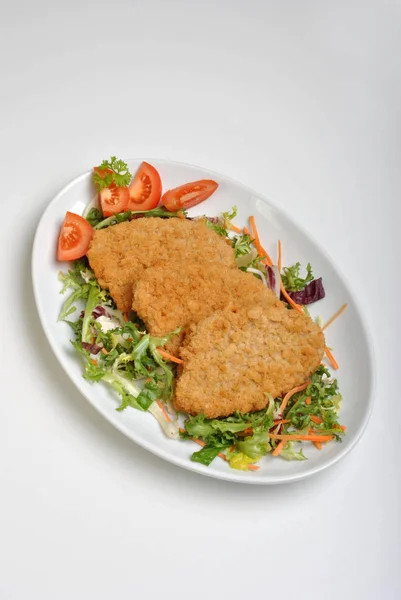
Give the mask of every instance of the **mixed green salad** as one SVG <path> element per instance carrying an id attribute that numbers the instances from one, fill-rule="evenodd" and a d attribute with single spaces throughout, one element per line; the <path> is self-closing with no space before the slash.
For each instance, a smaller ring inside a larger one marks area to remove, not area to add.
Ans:
<path id="1" fill-rule="evenodd" d="M 118 411 L 134 409 L 151 413 L 157 419 L 168 438 L 194 441 L 203 447 L 190 455 L 192 461 L 208 465 L 219 456 L 233 468 L 246 471 L 259 469 L 256 463 L 267 454 L 287 460 L 305 460 L 303 441 L 310 442 L 320 449 L 327 441 L 341 441 L 346 428 L 338 422 L 338 413 L 341 400 L 337 380 L 333 378 L 327 367 L 321 364 L 304 385 L 294 388 L 283 398 L 267 397 L 267 406 L 264 410 L 246 414 L 236 413 L 228 417 L 209 419 L 203 415 L 191 416 L 176 413 L 173 406 L 173 389 L 177 366 L 171 356 L 162 349 L 177 330 L 162 338 L 152 337 L 136 313 L 124 314 L 118 309 L 108 291 L 100 287 L 86 257 L 75 260 L 68 272 L 60 272 L 61 294 L 69 293 L 58 318 L 71 327 L 71 344 L 83 360 L 84 368 L 83 378 L 94 383 L 101 382 L 111 387 L 119 398 Z M 238 268 L 252 273 L 287 303 L 288 309 L 306 312 L 307 305 L 325 296 L 321 278 L 315 279 L 309 263 L 303 275 L 300 263 L 281 269 L 281 257 L 275 266 L 260 243 L 255 224 L 251 219 L 252 232 L 240 230 L 233 223 L 237 212 L 235 208 L 217 217 L 195 217 L 204 219 L 206 224 L 219 235 L 228 239 L 234 251 Z M 184 207 L 174 211 L 161 207 L 138 211 L 125 210 L 107 217 L 96 206 L 87 211 L 86 220 L 92 228 L 101 229 L 136 217 L 189 218 Z M 326 355 L 335 369 L 338 365 L 327 347 Z"/>

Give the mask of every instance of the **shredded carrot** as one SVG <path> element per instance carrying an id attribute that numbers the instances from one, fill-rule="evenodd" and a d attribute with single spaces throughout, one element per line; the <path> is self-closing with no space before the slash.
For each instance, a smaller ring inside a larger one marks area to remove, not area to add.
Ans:
<path id="1" fill-rule="evenodd" d="M 289 295 L 285 289 L 280 276 L 280 289 L 287 302 L 291 305 L 293 309 L 297 310 L 300 314 L 305 314 L 301 307 L 301 306 L 294 302 L 294 301 Z"/>
<path id="2" fill-rule="evenodd" d="M 318 430 L 310 428 L 309 429 L 309 435 L 316 436 L 327 435 L 329 434 L 323 434 Z M 312 442 L 316 445 L 317 444 L 322 444 L 322 442 Z"/>
<path id="3" fill-rule="evenodd" d="M 244 226 L 243 231 L 244 235 L 249 235 L 250 237 L 250 231 L 245 227 Z"/>
<path id="4" fill-rule="evenodd" d="M 267 265 L 272 267 L 273 263 L 269 255 L 266 251 L 261 244 L 258 231 L 255 220 L 254 216 L 250 216 L 249 219 L 254 239 L 254 244 L 259 254 L 260 255 L 265 257 L 265 260 L 262 260 L 263 264 L 267 264 Z"/>
<path id="5" fill-rule="evenodd" d="M 145 384 L 150 382 L 151 380 L 152 382 L 152 379 L 148 377 L 147 379 L 146 377 Z"/>
<path id="6" fill-rule="evenodd" d="M 245 437 L 253 434 L 253 428 L 251 427 L 248 428 L 242 431 L 238 432 L 238 436 L 243 437 Z"/>
<path id="7" fill-rule="evenodd" d="M 315 446 L 318 450 L 321 450 L 322 448 L 322 443 L 320 442 L 313 442 Z"/>
<path id="8" fill-rule="evenodd" d="M 317 424 L 321 424 L 322 423 L 322 419 L 321 418 L 314 415 L 311 415 L 310 418 L 313 422 Z"/>
<path id="9" fill-rule="evenodd" d="M 287 405 L 288 401 L 294 394 L 307 388 L 310 383 L 310 381 L 309 381 L 304 384 L 300 386 L 298 386 L 289 391 L 284 397 L 281 404 L 279 411 L 282 414 Z"/>
<path id="10" fill-rule="evenodd" d="M 278 240 L 278 254 L 277 263 L 279 274 L 281 271 L 282 257 L 282 253 L 281 242 L 282 241 Z"/>
<path id="11" fill-rule="evenodd" d="M 333 369 L 337 370 L 339 367 L 339 366 L 336 360 L 328 347 L 326 345 L 325 349 L 325 353 L 331 364 L 333 368 Z"/>
<path id="12" fill-rule="evenodd" d="M 286 441 L 285 440 L 281 440 L 276 447 L 272 454 L 272 456 L 277 456 L 280 454 L 284 447 L 286 443 Z"/>
<path id="13" fill-rule="evenodd" d="M 252 471 L 255 471 L 259 469 L 259 466 L 254 464 L 248 464 L 248 469 Z"/>
<path id="14" fill-rule="evenodd" d="M 334 436 L 332 435 L 314 435 L 308 434 L 304 435 L 300 434 L 269 434 L 271 439 L 275 439 L 288 441 L 297 440 L 305 441 L 320 442 L 327 442 L 332 440 Z"/>
<path id="15" fill-rule="evenodd" d="M 280 420 L 274 421 L 274 426 L 284 424 L 290 423 L 290 420 L 286 420 L 282 419 Z"/>
<path id="16" fill-rule="evenodd" d="M 312 397 L 307 397 L 305 400 L 305 404 L 308 405 L 310 405 L 312 401 L 311 398 Z"/>
<path id="17" fill-rule="evenodd" d="M 96 366 L 98 366 L 98 364 L 97 360 L 93 359 L 91 359 L 91 363 Z"/>
<path id="18" fill-rule="evenodd" d="M 172 419 L 168 413 L 160 400 L 156 400 L 157 403 L 159 407 L 163 413 L 168 422 L 172 422 Z"/>
<path id="19" fill-rule="evenodd" d="M 295 302 L 294 301 L 290 296 L 285 289 L 283 284 L 282 281 L 280 273 L 281 271 L 281 259 L 282 253 L 281 242 L 279 239 L 278 244 L 278 266 L 280 282 L 280 288 L 281 292 L 285 298 L 286 300 L 292 307 L 294 309 L 301 314 L 304 314 L 302 307 Z"/>
<path id="20" fill-rule="evenodd" d="M 232 230 L 237 233 L 242 233 L 242 230 L 234 225 L 234 224 L 231 223 L 231 230 Z"/>
<path id="21" fill-rule="evenodd" d="M 128 313 L 126 312 L 124 312 L 123 315 L 124 321 L 127 322 L 129 321 Z"/>
<path id="22" fill-rule="evenodd" d="M 347 304 L 344 304 L 323 326 L 322 329 L 323 332 L 331 323 L 332 325 L 333 321 L 337 319 L 344 311 L 347 307 Z"/>
<path id="23" fill-rule="evenodd" d="M 101 352 L 105 355 L 109 354 L 108 353 L 108 351 L 103 347 L 101 350 Z"/>
<path id="24" fill-rule="evenodd" d="M 164 350 L 160 348 L 157 348 L 158 351 L 163 357 L 164 358 L 172 362 L 174 362 L 178 364 L 182 364 L 183 362 L 182 360 L 170 354 Z"/>
<path id="25" fill-rule="evenodd" d="M 334 426 L 336 427 L 334 428 L 339 429 L 345 432 L 347 428 L 346 427 L 346 426 L 338 424 Z"/>

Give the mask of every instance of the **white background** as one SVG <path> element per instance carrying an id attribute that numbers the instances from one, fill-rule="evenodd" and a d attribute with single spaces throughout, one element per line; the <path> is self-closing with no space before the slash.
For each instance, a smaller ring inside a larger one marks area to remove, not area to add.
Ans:
<path id="1" fill-rule="evenodd" d="M 1 72 L 0 76 L 1 252 L 0 314 L 2 319 L 1 351 L 0 458 L 0 599 L 46 600 L 155 598 L 228 599 L 280 596 L 310 599 L 395 599 L 401 597 L 400 398 L 399 388 L 400 286 L 399 252 L 401 161 L 401 3 L 395 1 L 163 1 L 17 1 L 2 4 L 0 27 Z M 214 169 L 248 184 L 284 207 L 324 245 L 350 281 L 368 320 L 375 345 L 378 384 L 374 414 L 362 441 L 348 458 L 322 475 L 294 485 L 260 488 L 222 483 L 178 469 L 136 447 L 102 419 L 76 391 L 54 359 L 38 323 L 30 282 L 30 256 L 34 230 L 44 207 L 65 183 L 112 153 L 122 157 L 152 156 L 180 160 Z"/>

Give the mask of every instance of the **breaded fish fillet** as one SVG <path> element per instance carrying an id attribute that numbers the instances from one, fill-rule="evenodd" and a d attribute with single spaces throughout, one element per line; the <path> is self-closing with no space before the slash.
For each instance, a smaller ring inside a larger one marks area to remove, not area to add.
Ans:
<path id="1" fill-rule="evenodd" d="M 192 326 L 181 349 L 181 357 L 184 361 L 182 370 L 176 386 L 174 403 L 177 410 L 182 410 L 192 414 L 204 413 L 209 418 L 229 415 L 238 410 L 242 413 L 264 409 L 268 402 L 267 393 L 278 398 L 294 387 L 305 382 L 318 366 L 323 355 L 325 343 L 322 331 L 310 318 L 288 309 L 282 304 L 266 308 L 261 306 L 245 307 L 236 310 L 224 309 Z"/>
<path id="2" fill-rule="evenodd" d="M 101 287 L 108 289 L 119 309 L 125 312 L 130 311 L 132 306 L 132 286 L 141 276 L 146 268 L 159 265 L 167 269 L 177 261 L 206 263 L 210 262 L 231 267 L 236 267 L 233 249 L 225 240 L 206 226 L 204 222 L 175 218 L 141 218 L 109 227 L 95 232 L 87 255 L 91 266 Z"/>
<path id="3" fill-rule="evenodd" d="M 180 336 L 176 336 L 169 341 L 168 348 L 169 352 L 177 352 L 185 332 L 190 324 L 197 323 L 204 318 L 225 307 L 251 306 L 257 303 L 267 307 L 280 302 L 274 293 L 267 288 L 254 275 L 219 264 L 180 263 L 170 265 L 168 269 L 164 267 L 149 267 L 134 286 L 133 301 L 132 307 L 146 324 L 148 332 L 154 336 L 164 336 L 179 327 L 183 328 Z"/>

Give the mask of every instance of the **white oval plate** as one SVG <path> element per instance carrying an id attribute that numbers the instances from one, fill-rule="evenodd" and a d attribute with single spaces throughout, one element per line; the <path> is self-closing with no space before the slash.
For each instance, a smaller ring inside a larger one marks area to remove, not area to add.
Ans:
<path id="1" fill-rule="evenodd" d="M 56 196 L 46 209 L 38 226 L 33 247 L 32 270 L 34 293 L 39 314 L 45 333 L 58 360 L 74 384 L 99 412 L 119 430 L 138 444 L 159 456 L 180 466 L 205 475 L 237 482 L 257 484 L 274 484 L 299 480 L 318 472 L 335 463 L 348 453 L 360 438 L 367 424 L 373 406 L 373 354 L 368 334 L 354 299 L 331 259 L 317 245 L 310 236 L 265 198 L 234 180 L 202 168 L 168 161 L 148 159 L 160 172 L 164 190 L 175 187 L 186 182 L 207 178 L 215 179 L 219 184 L 217 192 L 205 202 L 191 210 L 192 215 L 203 214 L 214 216 L 237 205 L 238 215 L 234 223 L 243 227 L 251 214 L 255 215 L 263 245 L 272 257 L 276 257 L 277 240 L 282 239 L 284 266 L 300 261 L 304 266 L 310 261 L 316 276 L 323 276 L 326 298 L 311 306 L 312 316 L 320 314 L 325 322 L 343 303 L 348 302 L 348 309 L 327 331 L 327 343 L 332 348 L 341 367 L 337 374 L 343 399 L 339 420 L 347 426 L 347 434 L 342 443 L 330 443 L 320 452 L 309 443 L 304 450 L 309 460 L 288 462 L 279 458 L 266 457 L 261 460 L 259 470 L 255 472 L 243 472 L 230 469 L 224 461 L 217 459 L 208 467 L 190 461 L 190 455 L 197 447 L 190 441 L 172 441 L 166 438 L 155 419 L 149 415 L 129 408 L 121 413 L 115 410 L 119 403 L 113 392 L 101 384 L 91 384 L 82 378 L 82 363 L 70 344 L 71 330 L 67 324 L 56 322 L 64 298 L 60 294 L 59 271 L 68 268 L 67 264 L 57 262 L 55 258 L 56 241 L 66 210 L 82 214 L 91 199 L 95 197 L 89 172 L 75 179 Z M 128 160 L 130 171 L 134 173 L 142 160 Z"/>

